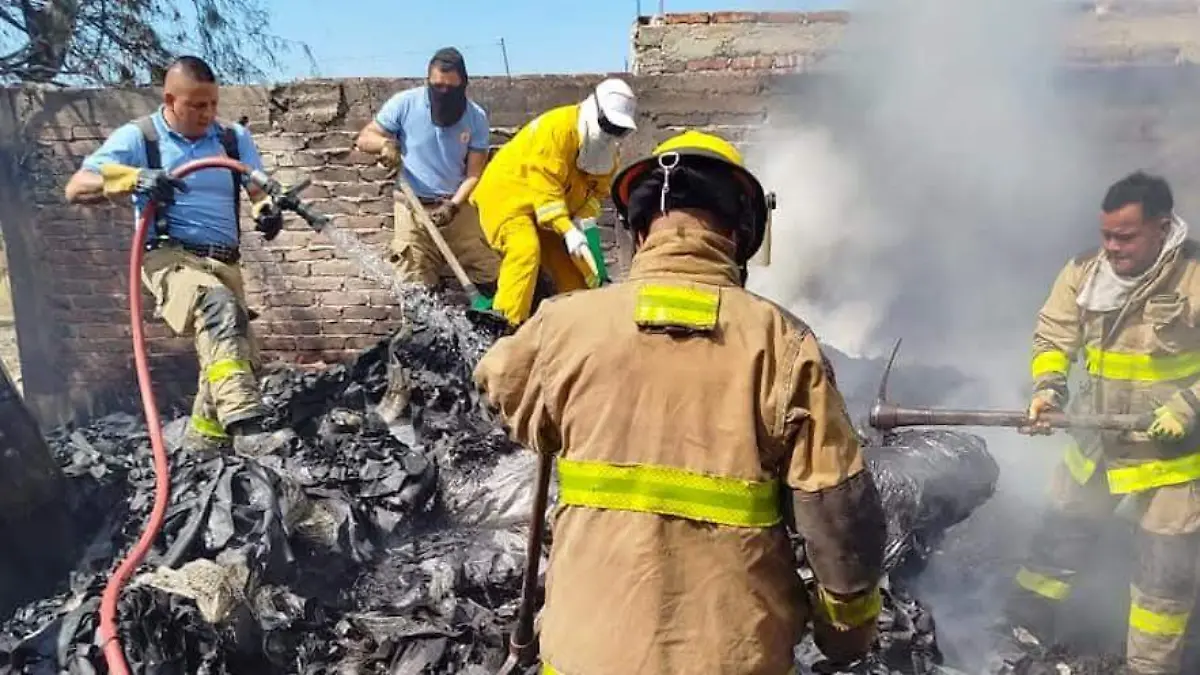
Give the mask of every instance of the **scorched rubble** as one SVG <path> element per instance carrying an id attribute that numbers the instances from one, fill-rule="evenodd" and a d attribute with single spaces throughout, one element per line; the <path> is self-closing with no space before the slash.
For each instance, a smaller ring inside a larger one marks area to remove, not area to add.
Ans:
<path id="1" fill-rule="evenodd" d="M 478 335 L 461 341 L 462 322 L 421 323 L 363 353 L 354 363 L 317 372 L 275 371 L 262 382 L 274 424 L 286 438 L 281 448 L 256 457 L 200 456 L 176 449 L 183 418 L 168 426 L 173 490 L 166 523 L 148 559 L 121 597 L 121 641 L 134 672 L 161 675 L 244 673 L 490 673 L 501 663 L 517 605 L 534 471 L 532 457 L 513 445 L 480 400 L 469 375 L 478 351 Z M 0 673 L 106 673 L 94 636 L 99 596 L 108 576 L 142 529 L 154 498 L 148 438 L 140 417 L 120 414 L 51 434 L 50 442 L 71 483 L 70 497 L 79 530 L 79 563 L 57 595 L 22 606 L 4 625 L 0 640 Z M 966 519 L 994 490 L 998 471 L 981 440 L 961 433 L 907 431 L 866 452 L 891 516 L 888 565 L 916 569 L 947 527 Z M 906 591 L 901 574 L 886 589 L 879 651 L 855 673 L 925 672 L 941 660 L 931 613 Z M 376 410 L 390 379 L 399 363 L 412 391 L 405 415 L 388 425 Z M 796 650 L 802 672 L 832 672 L 807 641 Z"/>

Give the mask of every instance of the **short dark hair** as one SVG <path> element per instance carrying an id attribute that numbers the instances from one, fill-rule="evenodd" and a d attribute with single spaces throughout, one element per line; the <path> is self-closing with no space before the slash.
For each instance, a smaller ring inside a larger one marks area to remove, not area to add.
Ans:
<path id="1" fill-rule="evenodd" d="M 168 70 L 173 70 L 177 69 L 194 81 L 205 83 L 217 83 L 216 76 L 212 68 L 202 59 L 198 57 L 189 55 L 184 55 L 175 59 L 168 68 Z"/>
<path id="2" fill-rule="evenodd" d="M 429 71 L 435 67 L 444 72 L 456 72 L 466 85 L 468 81 L 468 76 L 464 58 L 459 50 L 453 47 L 445 47 L 436 51 L 429 63 Z"/>
<path id="3" fill-rule="evenodd" d="M 1110 186 L 1103 200 L 1102 208 L 1105 213 L 1110 213 L 1128 205 L 1136 203 L 1141 205 L 1144 218 L 1157 218 L 1169 216 L 1173 210 L 1174 204 L 1172 192 L 1165 178 L 1139 170 L 1128 175 Z"/>

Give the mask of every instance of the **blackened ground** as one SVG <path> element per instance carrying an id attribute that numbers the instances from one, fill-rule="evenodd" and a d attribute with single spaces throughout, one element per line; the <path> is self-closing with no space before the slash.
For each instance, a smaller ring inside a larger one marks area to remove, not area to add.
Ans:
<path id="1" fill-rule="evenodd" d="M 135 672 L 162 675 L 242 673 L 489 673 L 500 664 L 517 604 L 534 472 L 532 458 L 511 444 L 477 396 L 469 374 L 481 337 L 463 338 L 460 318 L 415 323 L 413 330 L 363 353 L 355 363 L 316 373 L 278 371 L 262 384 L 277 427 L 287 438 L 281 449 L 258 457 L 200 456 L 172 450 L 172 498 L 166 524 L 147 563 L 121 598 L 122 643 Z M 0 673 L 104 673 L 106 668 L 94 641 L 98 598 L 107 577 L 143 526 L 151 505 L 153 480 L 145 430 L 138 417 L 117 415 L 53 434 L 49 441 L 69 476 L 85 552 L 57 595 L 21 607 L 0 629 Z M 991 496 L 996 468 L 982 442 L 968 434 L 910 431 L 867 453 L 894 521 L 889 526 L 893 564 L 916 573 L 946 528 L 962 521 Z M 925 673 L 942 659 L 930 610 L 913 597 L 903 574 L 888 590 L 879 649 L 853 673 Z M 387 424 L 374 410 L 388 386 L 388 361 L 402 363 L 413 392 L 404 416 Z M 834 672 L 807 643 L 797 649 L 801 672 Z M 173 449 L 185 419 L 181 415 L 168 429 Z"/>

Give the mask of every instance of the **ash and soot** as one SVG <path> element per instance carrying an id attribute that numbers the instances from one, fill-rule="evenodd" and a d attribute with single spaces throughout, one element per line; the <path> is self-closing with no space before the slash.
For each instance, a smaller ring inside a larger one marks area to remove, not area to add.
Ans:
<path id="1" fill-rule="evenodd" d="M 1035 0 L 996 2 L 859 0 L 838 46 L 785 109 L 772 110 L 747 157 L 769 188 L 780 193 L 773 229 L 774 249 L 787 252 L 788 264 L 752 269 L 748 287 L 786 305 L 811 324 L 821 339 L 856 357 L 884 355 L 898 337 L 904 340 L 898 371 L 917 363 L 950 367 L 970 375 L 957 383 L 942 379 L 921 383 L 915 391 L 892 396 L 897 402 L 963 408 L 1023 409 L 1028 403 L 1030 341 L 1037 314 L 1061 265 L 1079 252 L 1099 246 L 1099 205 L 1106 186 L 1149 160 L 1107 148 L 1113 141 L 1080 121 L 1096 115 L 1096 99 L 1081 95 L 1064 65 L 1071 22 L 1107 3 L 1060 3 Z M 1061 460 L 1066 435 L 1031 439 L 1006 430 L 982 432 L 1001 470 L 995 496 L 967 522 L 949 531 L 911 588 L 933 610 L 946 663 L 972 674 L 983 670 L 1002 604 L 1043 510 L 1051 468 Z M 1131 524 L 1114 522 L 1095 558 L 1099 563 L 1062 612 L 1078 619 L 1070 644 L 1051 646 L 1032 664 L 1058 673 L 1120 673 L 1128 607 Z M 1143 91 L 1140 71 L 1122 74 L 1128 91 Z"/>
<path id="2" fill-rule="evenodd" d="M 265 673 L 491 673 L 502 663 L 518 603 L 535 474 L 533 456 L 513 445 L 474 387 L 470 372 L 490 338 L 473 328 L 464 311 L 429 294 L 405 295 L 405 327 L 355 360 L 317 373 L 278 368 L 263 380 L 264 401 L 286 443 L 256 456 L 203 456 L 177 447 L 186 417 L 179 417 L 167 427 L 172 469 L 172 496 L 164 529 L 141 570 L 121 596 L 119 616 L 121 642 L 134 672 L 160 675 Z M 78 527 L 78 563 L 55 595 L 19 606 L 0 628 L 0 673 L 104 673 L 106 668 L 94 635 L 103 582 L 145 524 L 152 503 L 153 481 L 146 429 L 140 417 L 118 414 L 52 433 L 50 443 L 68 478 L 70 510 Z M 979 438 L 956 432 L 907 431 L 867 450 L 868 465 L 878 478 L 889 516 L 888 565 L 896 573 L 886 587 L 879 644 L 870 657 L 850 671 L 863 674 L 935 673 L 943 659 L 930 610 L 915 596 L 909 581 L 918 576 L 947 529 L 967 519 L 993 492 L 999 469 Z M 851 359 L 832 349 L 828 351 L 851 391 L 862 391 L 883 363 Z M 953 387 L 962 379 L 947 369 L 913 369 L 897 378 L 897 392 L 914 391 L 918 383 L 940 380 Z M 808 640 L 796 648 L 798 670 L 805 675 L 836 672 Z M 397 404 L 392 386 L 406 382 L 407 395 Z"/>

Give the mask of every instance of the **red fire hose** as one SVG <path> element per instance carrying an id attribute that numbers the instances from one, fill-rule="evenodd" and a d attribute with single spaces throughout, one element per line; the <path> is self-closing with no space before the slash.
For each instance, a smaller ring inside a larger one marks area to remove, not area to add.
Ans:
<path id="1" fill-rule="evenodd" d="M 143 332 L 142 310 L 141 270 L 147 232 L 154 219 L 155 208 L 151 202 L 142 209 L 130 253 L 129 276 L 130 320 L 138 383 L 152 448 L 155 474 L 155 498 L 148 524 L 136 544 L 109 579 L 101 598 L 99 636 L 110 675 L 131 675 L 117 633 L 117 607 L 120 591 L 144 558 L 161 529 L 169 501 L 170 485 L 168 460 L 163 440 L 161 423 L 152 388 Z M 221 168 L 248 175 L 251 171 L 245 164 L 225 157 L 215 157 L 190 161 L 171 172 L 173 177 L 182 178 L 195 171 L 208 168 Z"/>

